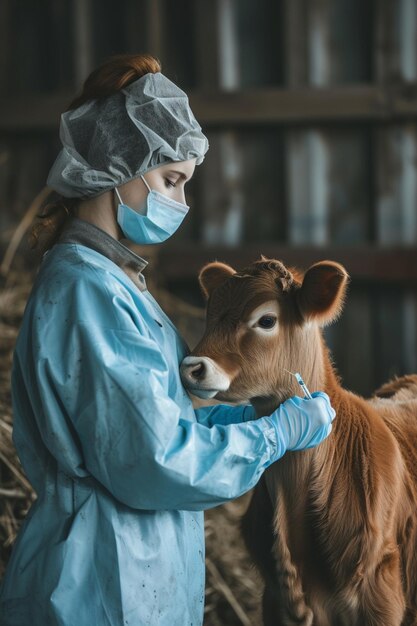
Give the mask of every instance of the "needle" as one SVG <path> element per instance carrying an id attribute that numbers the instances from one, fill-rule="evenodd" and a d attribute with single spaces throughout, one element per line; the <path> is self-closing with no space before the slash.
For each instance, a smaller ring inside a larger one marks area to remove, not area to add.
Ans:
<path id="1" fill-rule="evenodd" d="M 312 399 L 312 396 L 303 380 L 301 376 L 298 372 L 294 373 L 289 371 L 284 368 L 283 368 L 286 372 L 295 377 L 297 381 L 302 389 L 306 398 L 308 399 Z"/>

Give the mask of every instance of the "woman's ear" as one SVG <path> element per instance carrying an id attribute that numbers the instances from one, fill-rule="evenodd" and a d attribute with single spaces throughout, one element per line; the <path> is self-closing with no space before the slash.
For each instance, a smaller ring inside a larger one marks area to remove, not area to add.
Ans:
<path id="1" fill-rule="evenodd" d="M 231 276 L 236 273 L 233 268 L 223 263 L 217 262 L 213 262 L 204 266 L 200 272 L 198 279 L 204 296 L 208 299 L 213 289 L 218 286 Z"/>
<path id="2" fill-rule="evenodd" d="M 302 284 L 297 293 L 297 300 L 299 309 L 302 315 L 305 320 L 315 320 L 321 325 L 325 325 L 330 323 L 336 319 L 341 312 L 343 306 L 346 289 L 349 277 L 344 267 L 336 262 L 330 261 L 322 261 L 310 267 L 304 276 Z"/>

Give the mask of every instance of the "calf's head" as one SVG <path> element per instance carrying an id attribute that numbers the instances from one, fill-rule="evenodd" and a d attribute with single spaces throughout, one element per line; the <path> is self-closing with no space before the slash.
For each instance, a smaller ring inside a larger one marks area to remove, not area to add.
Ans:
<path id="1" fill-rule="evenodd" d="M 348 275 L 340 264 L 330 261 L 317 262 L 303 275 L 297 270 L 290 271 L 279 260 L 262 258 L 240 272 L 222 263 L 208 263 L 200 272 L 199 281 L 207 300 L 206 329 L 201 340 L 189 356 L 184 359 L 180 368 L 183 385 L 200 398 L 214 398 L 227 402 L 262 401 L 278 404 L 291 395 L 300 393 L 296 383 L 287 371 L 299 371 L 314 391 L 316 382 L 323 381 L 323 348 L 320 327 L 333 321 L 341 311 Z"/>

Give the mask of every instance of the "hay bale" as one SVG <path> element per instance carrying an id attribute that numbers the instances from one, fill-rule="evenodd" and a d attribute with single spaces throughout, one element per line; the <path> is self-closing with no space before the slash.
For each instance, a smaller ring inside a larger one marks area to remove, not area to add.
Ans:
<path id="1" fill-rule="evenodd" d="M 21 524 L 35 496 L 31 487 L 25 476 L 18 459 L 12 441 L 12 419 L 10 385 L 10 376 L 13 350 L 24 308 L 32 283 L 31 276 L 27 273 L 10 272 L 0 293 L 0 443 L 0 578 L 3 574 L 4 569 L 10 554 L 11 548 Z"/>

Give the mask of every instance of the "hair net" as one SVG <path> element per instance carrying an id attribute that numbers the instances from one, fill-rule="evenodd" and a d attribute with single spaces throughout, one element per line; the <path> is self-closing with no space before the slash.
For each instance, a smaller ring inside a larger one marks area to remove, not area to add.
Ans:
<path id="1" fill-rule="evenodd" d="M 164 75 L 160 72 L 146 74 L 119 91 L 105 98 L 90 100 L 79 107 L 61 114 L 60 137 L 63 146 L 48 175 L 47 184 L 65 197 L 94 196 L 122 184 L 166 163 L 197 158 L 197 164 L 201 163 L 208 148 L 208 142 L 190 108 L 187 95 Z"/>

